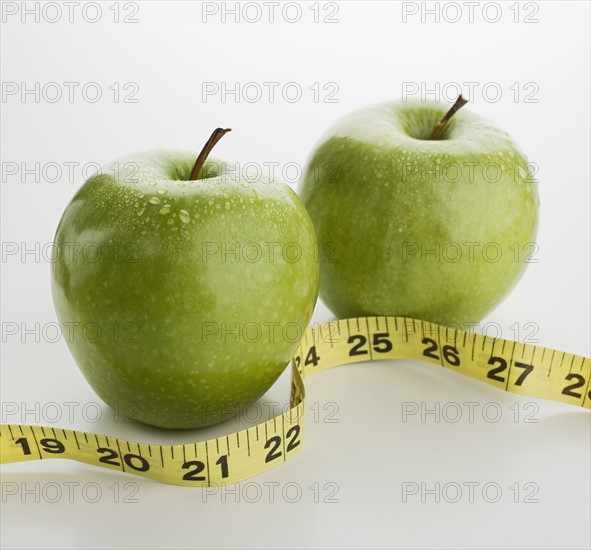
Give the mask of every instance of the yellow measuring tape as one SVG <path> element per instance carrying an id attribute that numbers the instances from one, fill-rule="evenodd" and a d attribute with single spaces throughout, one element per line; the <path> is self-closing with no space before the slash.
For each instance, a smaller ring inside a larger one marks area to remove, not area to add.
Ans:
<path id="1" fill-rule="evenodd" d="M 293 357 L 291 387 L 291 407 L 285 413 L 253 427 L 214 439 L 183 445 L 149 445 L 86 432 L 27 425 L 7 424 L 0 426 L 0 464 L 52 458 L 63 458 L 138 475 L 173 484 L 199 487 L 234 483 L 252 477 L 283 462 L 301 450 L 303 445 L 305 391 L 303 379 L 312 373 L 340 365 L 383 359 L 422 360 L 445 367 L 512 393 L 544 398 L 591 409 L 591 362 L 588 358 L 533 345 L 489 337 L 403 317 L 370 317 L 333 321 L 315 326 L 306 332 Z"/>

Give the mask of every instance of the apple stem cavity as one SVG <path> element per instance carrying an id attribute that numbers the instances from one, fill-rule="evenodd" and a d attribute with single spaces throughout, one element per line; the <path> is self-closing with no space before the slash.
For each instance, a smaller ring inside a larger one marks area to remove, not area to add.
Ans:
<path id="1" fill-rule="evenodd" d="M 231 128 L 216 128 L 211 135 L 199 154 L 193 167 L 190 175 L 189 180 L 196 180 L 201 169 L 205 163 L 210 153 L 219 140 L 227 133 L 231 131 Z"/>
<path id="2" fill-rule="evenodd" d="M 469 102 L 460 94 L 454 104 L 441 120 L 437 126 L 434 130 L 429 139 L 432 140 L 437 140 L 443 130 L 453 115 L 462 107 Z"/>

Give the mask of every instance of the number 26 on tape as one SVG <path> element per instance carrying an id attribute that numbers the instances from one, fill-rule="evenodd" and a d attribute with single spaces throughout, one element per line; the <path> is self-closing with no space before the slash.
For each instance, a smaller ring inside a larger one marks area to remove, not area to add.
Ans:
<path id="1" fill-rule="evenodd" d="M 450 345 L 445 345 L 440 349 L 444 360 L 452 366 L 460 366 L 459 350 L 455 347 Z M 439 345 L 438 342 L 430 338 L 423 338 L 422 343 L 426 345 L 426 347 L 423 352 L 423 356 L 440 361 L 440 356 L 437 354 Z"/>

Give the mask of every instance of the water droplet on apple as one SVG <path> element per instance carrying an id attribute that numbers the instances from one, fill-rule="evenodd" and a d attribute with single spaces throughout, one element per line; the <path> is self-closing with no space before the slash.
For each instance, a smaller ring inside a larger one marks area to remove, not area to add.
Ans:
<path id="1" fill-rule="evenodd" d="M 225 204 L 225 208 L 226 210 L 230 210 L 231 206 L 229 202 L 226 202 Z"/>
<path id="2" fill-rule="evenodd" d="M 137 213 L 138 216 L 142 216 L 143 212 L 144 214 L 145 208 L 141 208 Z"/>
<path id="3" fill-rule="evenodd" d="M 170 213 L 171 209 L 171 205 L 167 204 L 166 204 L 160 209 L 159 214 L 164 215 L 166 215 Z"/>
<path id="4" fill-rule="evenodd" d="M 190 222 L 190 217 L 189 213 L 185 210 L 180 210 L 179 214 L 179 218 L 181 221 L 182 222 L 186 224 Z"/>
<path id="5" fill-rule="evenodd" d="M 148 202 L 155 205 L 160 204 L 161 201 L 160 200 L 158 197 L 151 197 Z"/>
<path id="6" fill-rule="evenodd" d="M 165 189 L 160 189 L 156 192 L 159 194 L 163 195 L 167 193 L 167 190 Z"/>

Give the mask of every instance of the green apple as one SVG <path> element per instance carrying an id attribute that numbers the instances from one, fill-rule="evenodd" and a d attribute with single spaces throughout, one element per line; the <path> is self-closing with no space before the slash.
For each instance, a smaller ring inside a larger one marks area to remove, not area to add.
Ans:
<path id="1" fill-rule="evenodd" d="M 64 212 L 55 237 L 56 250 L 61 251 L 52 267 L 52 288 L 55 307 L 71 351 L 84 376 L 103 400 L 141 422 L 165 428 L 196 428 L 217 423 L 237 413 L 242 406 L 259 398 L 284 370 L 310 320 L 317 296 L 319 283 L 317 244 L 311 220 L 294 191 L 276 181 L 245 181 L 233 165 L 205 159 L 224 130 L 217 129 L 195 162 L 196 153 L 182 150 L 155 150 L 119 159 L 85 182 Z"/>
<path id="2" fill-rule="evenodd" d="M 301 197 L 313 221 L 321 251 L 336 250 L 333 258 L 321 262 L 321 297 L 336 316 L 401 315 L 452 325 L 478 322 L 503 299 L 523 273 L 528 261 L 535 261 L 535 239 L 539 204 L 536 184 L 530 164 L 511 137 L 492 122 L 466 109 L 451 117 L 465 102 L 461 97 L 451 110 L 434 102 L 386 102 L 352 113 L 338 121 L 317 143 L 303 172 Z"/>

